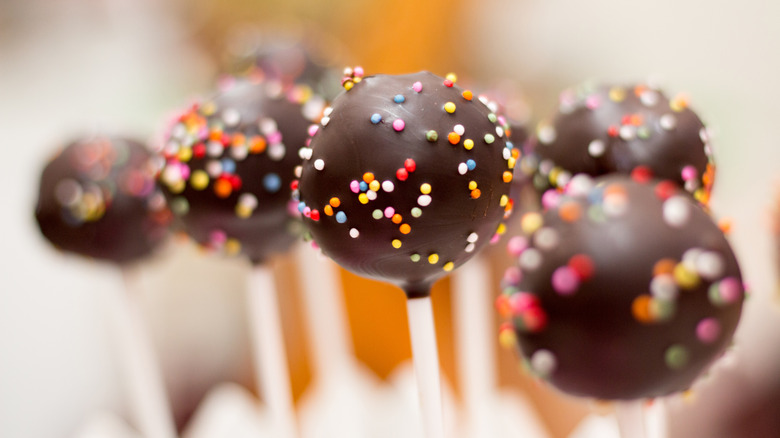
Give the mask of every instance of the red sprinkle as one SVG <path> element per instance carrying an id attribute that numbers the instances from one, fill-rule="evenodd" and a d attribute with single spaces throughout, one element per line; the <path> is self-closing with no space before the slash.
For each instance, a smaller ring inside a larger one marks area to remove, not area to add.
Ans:
<path id="1" fill-rule="evenodd" d="M 593 273 L 595 269 L 594 264 L 591 258 L 584 254 L 577 254 L 572 256 L 568 263 L 569 268 L 570 268 L 576 273 L 580 280 L 586 280 L 592 277 Z"/>
<path id="2" fill-rule="evenodd" d="M 396 175 L 397 179 L 401 181 L 405 181 L 408 177 L 408 173 L 406 169 L 405 168 L 401 168 L 397 170 Z"/>
<path id="3" fill-rule="evenodd" d="M 631 172 L 631 178 L 635 181 L 643 184 L 648 182 L 652 179 L 653 175 L 652 171 L 648 166 L 641 165 L 634 168 Z"/>
<path id="4" fill-rule="evenodd" d="M 617 137 L 619 133 L 619 131 L 617 127 L 615 126 L 610 126 L 607 131 L 608 135 L 611 137 Z"/>
<path id="5" fill-rule="evenodd" d="M 206 147 L 203 143 L 199 143 L 193 146 L 193 156 L 196 158 L 201 159 L 205 157 L 206 153 Z"/>
<path id="6" fill-rule="evenodd" d="M 404 165 L 405 170 L 410 173 L 414 172 L 416 169 L 416 164 L 414 160 L 410 158 L 409 158 L 405 160 Z"/>
<path id="7" fill-rule="evenodd" d="M 310 219 L 317 221 L 320 219 L 320 214 L 318 210 L 314 209 L 310 211 Z"/>
<path id="8" fill-rule="evenodd" d="M 677 187 L 675 183 L 669 180 L 665 180 L 658 183 L 655 188 L 655 193 L 661 200 L 665 200 L 671 197 L 675 192 Z"/>
<path id="9" fill-rule="evenodd" d="M 448 87 L 452 87 L 454 85 L 453 81 L 449 80 L 450 79 L 445 79 L 443 83 L 444 85 Z"/>

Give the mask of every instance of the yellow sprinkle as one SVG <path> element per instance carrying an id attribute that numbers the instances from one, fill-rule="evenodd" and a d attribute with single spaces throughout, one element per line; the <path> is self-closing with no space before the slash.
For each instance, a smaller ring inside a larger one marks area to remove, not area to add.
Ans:
<path id="1" fill-rule="evenodd" d="M 401 248 L 402 244 L 400 240 L 398 239 L 394 239 L 392 242 L 392 246 L 396 249 L 397 249 Z"/>
<path id="2" fill-rule="evenodd" d="M 201 170 L 197 170 L 192 173 L 190 180 L 190 184 L 194 190 L 201 190 L 205 189 L 208 185 L 209 181 L 209 176 L 205 171 Z"/>
<path id="3" fill-rule="evenodd" d="M 237 204 L 235 208 L 235 212 L 238 217 L 244 219 L 245 219 L 251 216 L 253 210 L 245 205 L 246 204 Z"/>
<path id="4" fill-rule="evenodd" d="M 377 191 L 380 189 L 381 185 L 381 184 L 378 180 L 374 180 L 369 183 L 369 189 L 376 192 Z"/>
<path id="5" fill-rule="evenodd" d="M 229 238 L 225 243 L 224 248 L 225 252 L 229 255 L 237 255 L 241 250 L 241 243 L 234 238 Z"/>
<path id="6" fill-rule="evenodd" d="M 347 92 L 353 88 L 354 84 L 352 81 L 346 81 L 343 85 L 343 86 Z"/>
<path id="7" fill-rule="evenodd" d="M 500 223 L 497 228 L 496 233 L 500 235 L 503 235 L 506 231 L 506 226 L 504 223 Z"/>
<path id="8" fill-rule="evenodd" d="M 697 273 L 693 270 L 689 269 L 682 263 L 678 263 L 675 267 L 673 273 L 674 278 L 676 283 L 683 289 L 693 289 L 699 285 L 699 277 Z"/>
<path id="9" fill-rule="evenodd" d="M 366 193 L 360 193 L 358 197 L 360 203 L 363 204 L 367 204 L 369 201 L 369 199 Z"/>
<path id="10" fill-rule="evenodd" d="M 688 107 L 688 97 L 684 94 L 679 94 L 671 100 L 669 105 L 671 109 L 675 112 L 680 112 Z"/>
<path id="11" fill-rule="evenodd" d="M 513 170 L 516 164 L 516 158 L 512 157 L 510 157 L 507 161 L 508 168 Z"/>
<path id="12" fill-rule="evenodd" d="M 431 185 L 427 183 L 425 183 L 421 185 L 420 188 L 421 193 L 428 195 L 431 191 Z"/>
<path id="13" fill-rule="evenodd" d="M 503 207 L 507 205 L 509 199 L 507 195 L 502 195 L 500 199 L 500 206 Z"/>
<path id="14" fill-rule="evenodd" d="M 476 181 L 471 180 L 473 181 L 470 181 L 468 186 L 469 190 L 475 190 L 478 186 L 476 182 Z"/>
<path id="15" fill-rule="evenodd" d="M 615 102 L 620 102 L 624 100 L 626 96 L 626 90 L 620 87 L 612 87 L 609 92 L 609 99 Z"/>
<path id="16" fill-rule="evenodd" d="M 466 150 L 470 150 L 474 147 L 474 143 L 472 139 L 466 139 L 465 141 L 464 139 L 463 145 Z"/>
<path id="17" fill-rule="evenodd" d="M 455 73 L 449 72 L 444 78 L 453 82 L 457 82 L 457 76 Z"/>
<path id="18" fill-rule="evenodd" d="M 323 209 L 324 213 L 328 216 L 332 216 L 334 212 L 333 211 L 333 207 L 332 209 L 331 205 L 326 205 Z"/>
<path id="19" fill-rule="evenodd" d="M 513 330 L 501 330 L 499 336 L 499 342 L 502 347 L 506 349 L 512 349 L 516 348 L 516 336 Z"/>
<path id="20" fill-rule="evenodd" d="M 453 270 L 454 268 L 454 263 L 452 262 L 448 262 L 444 264 L 443 269 L 444 271 L 449 272 Z"/>
<path id="21" fill-rule="evenodd" d="M 168 186 L 171 192 L 175 194 L 177 194 L 183 192 L 186 187 L 186 184 L 184 180 L 178 180 L 172 185 Z"/>
<path id="22" fill-rule="evenodd" d="M 181 147 L 177 155 L 177 158 L 182 162 L 189 162 L 192 157 L 192 149 L 189 147 Z"/>
<path id="23" fill-rule="evenodd" d="M 428 260 L 430 264 L 435 264 L 438 262 L 439 258 L 438 254 L 434 253 L 430 255 L 429 254 Z"/>
<path id="24" fill-rule="evenodd" d="M 531 234 L 538 229 L 543 225 L 543 218 L 539 213 L 531 212 L 525 214 L 521 219 L 521 227 L 523 232 L 527 234 Z"/>
<path id="25" fill-rule="evenodd" d="M 209 102 L 205 104 L 203 104 L 200 108 L 200 110 L 203 115 L 208 116 L 214 114 L 216 110 L 216 106 L 213 102 Z"/>
<path id="26" fill-rule="evenodd" d="M 456 105 L 452 102 L 448 102 L 444 104 L 444 109 L 446 112 L 451 114 L 455 112 L 456 108 Z"/>

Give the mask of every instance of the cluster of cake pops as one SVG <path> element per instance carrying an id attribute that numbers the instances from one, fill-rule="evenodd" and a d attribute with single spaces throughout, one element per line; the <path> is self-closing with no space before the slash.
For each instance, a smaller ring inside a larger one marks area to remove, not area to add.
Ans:
<path id="1" fill-rule="evenodd" d="M 523 214 L 519 222 L 525 235 L 509 238 L 509 249 L 518 265 L 507 271 L 497 309 L 510 322 L 502 328 L 502 341 L 519 345 L 530 370 L 567 393 L 602 399 L 637 399 L 661 396 L 688 389 L 695 378 L 728 346 L 739 319 L 744 291 L 737 261 L 722 232 L 706 211 L 715 172 L 707 132 L 684 98 L 669 99 L 649 85 L 589 87 L 563 92 L 558 113 L 527 140 L 524 127 L 504 116 L 502 106 L 459 86 L 453 74 L 442 77 L 429 73 L 366 76 L 360 67 L 344 69 L 340 95 L 322 97 L 314 91 L 328 89 L 318 80 L 332 76 L 332 71 L 313 64 L 296 45 L 293 55 L 282 56 L 277 49 L 258 52 L 244 75 L 223 77 L 214 96 L 186 107 L 172 120 L 154 154 L 137 141 L 107 135 L 81 139 L 67 147 L 44 169 L 36 214 L 42 232 L 57 248 L 122 265 L 141 259 L 163 242 L 169 228 L 183 233 L 208 251 L 243 257 L 254 265 L 248 299 L 260 393 L 274 419 L 272 437 L 298 437 L 271 265 L 303 237 L 348 271 L 396 285 L 405 293 L 425 437 L 440 438 L 453 434 L 444 428 L 438 355 L 430 296 L 431 284 L 463 265 L 502 234 L 524 184 L 537 188 L 546 211 Z M 136 402 L 144 434 L 162 438 L 176 435 L 170 419 L 142 407 L 151 396 L 158 411 L 165 411 L 165 393 L 149 391 Z M 148 360 L 141 376 L 160 381 Z"/>

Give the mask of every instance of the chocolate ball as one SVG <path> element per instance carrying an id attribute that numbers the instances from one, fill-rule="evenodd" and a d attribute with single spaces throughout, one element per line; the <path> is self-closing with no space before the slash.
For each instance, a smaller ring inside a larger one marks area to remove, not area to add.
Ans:
<path id="1" fill-rule="evenodd" d="M 42 234 L 55 246 L 65 251 L 120 264 L 134 261 L 148 255 L 164 240 L 170 215 L 166 208 L 164 199 L 155 185 L 151 154 L 141 142 L 126 138 L 106 136 L 84 137 L 70 143 L 51 159 L 42 172 L 35 215 Z"/>
<path id="2" fill-rule="evenodd" d="M 445 79 L 427 72 L 397 76 L 379 75 L 362 78 L 362 70 L 356 69 L 343 81 L 347 92 L 340 95 L 326 112 L 308 147 L 300 151 L 304 159 L 296 197 L 312 236 L 324 253 L 352 272 L 398 285 L 411 297 L 427 295 L 432 283 L 469 259 L 501 229 L 501 222 L 511 204 L 508 196 L 516 154 L 506 144 L 504 127 L 498 123 L 498 117 L 468 91 L 455 86 L 451 77 Z"/>
<path id="3" fill-rule="evenodd" d="M 658 89 L 644 83 L 630 86 L 606 85 L 595 87 L 587 86 L 566 90 L 561 94 L 558 110 L 551 119 L 539 123 L 534 140 L 534 151 L 538 158 L 535 186 L 542 192 L 550 187 L 563 188 L 573 174 L 583 173 L 596 176 L 615 172 L 628 174 L 640 167 L 659 179 L 667 179 L 677 183 L 702 203 L 707 203 L 713 182 L 714 166 L 707 131 L 700 119 L 688 106 L 687 100 L 680 96 L 669 99 Z"/>
<path id="4" fill-rule="evenodd" d="M 740 316 L 744 294 L 740 270 L 733 252 L 720 229 L 702 208 L 672 182 L 644 179 L 637 181 L 619 174 L 592 180 L 582 174 L 571 181 L 568 192 L 543 214 L 529 213 L 522 218 L 523 228 L 531 234 L 514 237 L 509 244 L 510 252 L 517 257 L 518 265 L 507 271 L 498 307 L 511 322 L 503 328 L 502 336 L 515 337 L 531 371 L 569 394 L 606 399 L 631 399 L 660 396 L 688 389 L 699 374 L 729 345 Z"/>
<path id="5" fill-rule="evenodd" d="M 272 255 L 285 252 L 300 235 L 301 228 L 290 199 L 294 168 L 302 162 L 297 152 L 306 142 L 308 125 L 321 111 L 322 107 L 308 100 L 309 95 L 296 87 L 283 91 L 276 83 L 251 79 L 230 79 L 216 97 L 201 104 L 195 105 L 177 118 L 166 136 L 162 151 L 164 160 L 159 176 L 161 185 L 181 228 L 197 242 L 206 248 L 232 254 L 242 253 L 258 264 Z"/>

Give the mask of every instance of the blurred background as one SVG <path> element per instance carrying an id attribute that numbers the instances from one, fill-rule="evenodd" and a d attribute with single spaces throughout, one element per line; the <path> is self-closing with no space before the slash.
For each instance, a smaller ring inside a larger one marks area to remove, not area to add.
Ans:
<path id="1" fill-rule="evenodd" d="M 718 172 L 711 203 L 714 214 L 734 221 L 731 239 L 751 291 L 732 353 L 685 399 L 674 402 L 671 423 L 674 437 L 748 436 L 723 432 L 752 414 L 754 427 L 761 413 L 752 406 L 765 406 L 780 383 L 780 316 L 777 303 L 778 263 L 771 214 L 780 186 L 780 150 L 774 130 L 780 117 L 780 27 L 780 3 L 757 0 L 657 0 L 652 2 L 535 0 L 328 1 L 200 0 L 0 0 L 0 138 L 3 142 L 2 198 L 0 277 L 0 437 L 70 437 L 95 410 L 126 411 L 103 312 L 106 291 L 121 287 L 121 276 L 113 267 L 58 253 L 40 236 L 33 218 L 38 179 L 47 157 L 70 137 L 99 130 L 153 139 L 171 114 L 209 91 L 239 38 L 251 29 L 322 32 L 324 44 L 336 47 L 346 63 L 363 66 L 367 73 L 402 73 L 425 69 L 443 75 L 454 70 L 464 82 L 491 85 L 505 80 L 524 92 L 535 120 L 553 111 L 560 89 L 585 80 L 628 82 L 653 78 L 669 93 L 688 92 L 694 108 L 713 131 Z M 140 301 L 164 369 L 166 382 L 180 426 L 186 422 L 209 387 L 226 380 L 253 387 L 243 296 L 248 267 L 232 260 L 204 256 L 187 243 L 177 239 L 141 266 L 144 288 Z M 397 289 L 342 273 L 349 319 L 357 357 L 383 379 L 410 357 L 404 297 Z M 501 385 L 527 395 L 552 436 L 566 436 L 591 407 L 589 402 L 565 397 L 528 379 L 519 370 L 513 352 L 499 352 Z M 298 284 L 291 259 L 279 268 L 282 308 L 295 396 L 303 394 L 311 378 Z M 445 377 L 458 395 L 448 280 L 435 287 L 436 320 Z M 496 287 L 505 258 L 503 248 L 493 248 Z"/>

